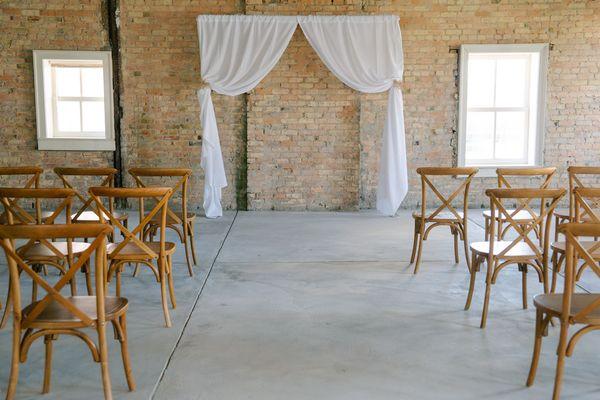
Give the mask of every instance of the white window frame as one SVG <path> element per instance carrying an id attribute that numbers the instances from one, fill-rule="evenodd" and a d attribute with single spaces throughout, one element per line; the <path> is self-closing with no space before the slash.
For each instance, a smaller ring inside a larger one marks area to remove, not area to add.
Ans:
<path id="1" fill-rule="evenodd" d="M 74 51 L 52 50 L 34 50 L 33 54 L 37 131 L 37 150 L 62 150 L 85 151 L 115 151 L 115 146 L 112 73 L 112 59 L 110 51 Z M 101 60 L 103 65 L 105 124 L 105 132 L 97 137 L 84 138 L 64 137 L 57 131 L 55 103 L 56 90 L 52 87 L 54 82 L 44 72 L 44 63 L 48 60 L 65 61 L 69 63 L 74 61 Z M 49 88 L 52 92 L 52 97 L 45 92 Z M 49 109 L 55 115 L 46 115 Z M 45 104 L 50 98 L 51 104 Z"/>
<path id="2" fill-rule="evenodd" d="M 542 43 L 540 44 L 477 44 L 461 45 L 460 50 L 459 80 L 458 155 L 458 167 L 471 166 L 478 167 L 480 171 L 478 176 L 495 176 L 495 171 L 497 167 L 543 166 L 543 150 L 545 126 L 546 94 L 549 44 Z M 466 131 L 468 72 L 468 58 L 471 53 L 540 53 L 538 83 L 536 119 L 535 144 L 533 158 L 533 162 L 525 161 L 521 163 L 508 162 L 503 164 L 493 165 L 488 164 L 480 165 L 466 165 Z"/>

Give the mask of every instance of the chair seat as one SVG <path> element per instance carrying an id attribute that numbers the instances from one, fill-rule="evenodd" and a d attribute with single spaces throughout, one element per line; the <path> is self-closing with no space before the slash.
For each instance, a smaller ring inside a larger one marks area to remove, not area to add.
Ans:
<path id="1" fill-rule="evenodd" d="M 554 212 L 554 216 L 559 218 L 562 219 L 569 219 L 570 217 L 569 210 L 567 209 L 562 209 L 558 210 L 555 210 Z"/>
<path id="2" fill-rule="evenodd" d="M 519 210 L 512 218 L 513 220 L 518 221 L 528 221 L 532 220 L 536 218 L 536 216 L 532 215 L 530 211 L 526 210 Z M 500 215 L 499 219 L 503 221 L 507 221 L 506 215 L 502 214 L 497 210 L 495 211 L 496 217 L 495 219 L 498 219 L 498 215 Z M 483 215 L 486 219 L 490 219 L 492 215 L 490 210 L 484 210 Z M 507 212 L 512 215 L 516 210 L 514 209 L 506 209 Z"/>
<path id="3" fill-rule="evenodd" d="M 555 293 L 553 294 L 539 294 L 534 297 L 534 305 L 547 313 L 557 316 L 562 315 L 562 309 L 563 293 Z M 574 316 L 590 304 L 600 298 L 600 294 L 578 293 L 574 293 L 572 296 L 570 313 L 570 317 Z M 600 324 L 600 308 L 596 308 L 589 314 L 581 318 L 574 320 L 575 322 L 582 323 Z"/>
<path id="4" fill-rule="evenodd" d="M 596 258 L 597 256 L 600 260 L 600 242 L 596 241 L 580 241 L 579 243 L 587 250 L 589 251 L 594 245 L 598 245 L 598 247 L 592 255 Z M 551 248 L 556 251 L 560 253 L 562 253 L 566 252 L 566 242 L 564 241 L 558 241 L 560 242 L 555 242 L 551 244 Z"/>
<path id="5" fill-rule="evenodd" d="M 73 222 L 82 223 L 98 223 L 100 220 L 97 214 L 93 211 L 84 211 Z M 117 220 L 122 221 L 128 219 L 128 214 L 116 211 L 112 214 Z M 110 220 L 109 219 L 105 212 L 103 215 L 106 221 Z M 73 220 L 77 214 L 75 213 L 70 216 Z"/>
<path id="6" fill-rule="evenodd" d="M 535 253 L 527 243 L 523 242 L 519 242 L 513 247 L 507 253 L 500 258 L 522 258 L 529 259 L 537 257 Z M 484 255 L 488 255 L 489 253 L 490 242 L 475 242 L 470 245 L 471 249 L 479 254 Z M 494 254 L 495 256 L 499 254 L 507 247 L 513 242 L 509 241 L 496 241 L 494 244 Z"/>
<path id="7" fill-rule="evenodd" d="M 22 256 L 23 258 L 30 261 L 41 260 L 46 260 L 50 259 L 55 260 L 59 260 L 65 258 L 68 254 L 68 242 L 50 242 L 59 252 L 63 254 L 63 257 L 59 257 L 45 245 L 40 243 L 36 243 L 23 252 Z M 91 244 L 82 242 L 72 242 L 72 253 L 76 256 L 84 252 Z M 23 246 L 16 250 L 19 252 L 24 247 Z"/>
<path id="8" fill-rule="evenodd" d="M 50 324 L 75 324 L 83 322 L 79 318 L 72 313 L 63 305 L 55 300 L 52 300 L 48 306 L 35 319 L 34 326 Z M 96 296 L 72 296 L 64 298 L 87 315 L 91 320 L 97 320 Z M 129 301 L 125 298 L 121 297 L 105 296 L 105 312 L 106 320 L 110 320 L 122 315 L 127 309 Z M 40 301 L 35 301 L 22 310 L 24 319 Z"/>
<path id="9" fill-rule="evenodd" d="M 150 221 L 151 226 L 152 225 L 159 225 L 160 223 L 160 217 L 161 219 L 160 213 L 156 213 Z M 167 213 L 166 224 L 169 225 L 177 224 L 178 223 L 173 217 L 173 216 Z M 190 220 L 194 220 L 196 216 L 196 214 L 192 212 L 188 212 L 187 217 L 188 221 Z M 183 220 L 183 214 L 181 211 L 178 211 L 173 213 L 182 220 Z"/>
<path id="10" fill-rule="evenodd" d="M 139 246 L 135 243 L 131 242 L 125 245 L 115 256 L 112 256 L 112 252 L 116 249 L 119 243 L 109 243 L 107 246 L 107 253 L 109 258 L 122 260 L 125 259 L 136 259 L 147 260 L 152 258 Z M 151 250 L 158 254 L 160 250 L 160 242 L 144 242 Z M 176 249 L 175 243 L 169 242 L 165 242 L 165 250 L 168 255 L 173 254 Z"/>
<path id="11" fill-rule="evenodd" d="M 441 222 L 448 221 L 458 221 L 458 219 L 452 212 L 448 211 L 442 211 L 434 217 L 430 219 L 429 215 L 433 214 L 433 212 L 431 212 L 425 216 L 425 218 L 430 220 L 431 221 L 437 221 Z M 417 219 L 421 218 L 421 212 L 419 211 L 414 211 L 413 214 L 413 218 Z M 457 214 L 462 218 L 464 218 L 464 213 L 460 211 L 457 211 Z"/>

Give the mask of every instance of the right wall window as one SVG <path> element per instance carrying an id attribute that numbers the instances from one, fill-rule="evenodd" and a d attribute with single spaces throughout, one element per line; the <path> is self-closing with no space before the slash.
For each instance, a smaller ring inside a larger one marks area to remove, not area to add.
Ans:
<path id="1" fill-rule="evenodd" d="M 509 45 L 462 45 L 460 52 L 459 131 L 459 166 L 470 166 L 493 169 L 497 167 L 514 166 L 534 166 L 542 164 L 542 151 L 544 127 L 545 89 L 547 70 L 548 44 L 541 44 Z"/>

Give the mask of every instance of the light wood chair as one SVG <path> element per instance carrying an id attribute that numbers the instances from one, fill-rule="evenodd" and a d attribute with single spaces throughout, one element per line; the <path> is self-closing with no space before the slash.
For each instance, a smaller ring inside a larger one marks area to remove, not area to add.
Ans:
<path id="1" fill-rule="evenodd" d="M 176 309 L 176 303 L 172 273 L 172 256 L 176 249 L 175 243 L 165 241 L 166 221 L 168 202 L 173 190 L 169 188 L 123 188 L 91 187 L 90 194 L 97 206 L 102 222 L 109 222 L 114 226 L 119 228 L 124 237 L 123 241 L 116 243 L 108 243 L 107 250 L 109 264 L 107 276 L 109 282 L 114 274 L 116 281 L 116 296 L 121 296 L 121 274 L 125 265 L 131 263 L 146 265 L 151 269 L 160 285 L 162 306 L 166 327 L 172 327 L 167 302 L 167 286 L 172 307 Z M 131 230 L 124 226 L 103 203 L 102 198 L 136 198 L 139 202 L 139 224 Z M 160 214 L 160 242 L 155 242 L 144 241 L 143 230 L 156 214 Z M 147 214 L 144 208 L 144 200 L 159 198 L 159 200 Z"/>
<path id="2" fill-rule="evenodd" d="M 575 187 L 572 191 L 572 196 L 570 208 L 572 215 L 572 222 L 585 223 L 600 223 L 600 188 Z M 551 247 L 553 251 L 553 267 L 551 293 L 554 293 L 556 287 L 557 277 L 566 256 L 566 251 L 567 243 L 563 240 L 552 243 Z M 600 257 L 600 243 L 595 236 L 592 240 L 580 241 L 580 244 L 586 248 L 590 252 Z M 575 281 L 579 281 L 588 264 L 584 263 L 577 271 L 575 275 Z"/>
<path id="3" fill-rule="evenodd" d="M 555 233 L 554 240 L 558 242 L 559 238 L 558 226 L 563 223 L 574 221 L 573 194 L 574 189 L 579 187 L 583 188 L 588 187 L 600 186 L 600 167 L 574 166 L 570 166 L 567 170 L 568 174 L 569 188 L 569 208 L 566 210 L 556 210 L 554 213 L 555 220 L 554 221 Z M 588 181 L 593 178 L 598 185 L 590 185 Z M 556 261 L 554 257 L 552 261 Z"/>
<path id="4" fill-rule="evenodd" d="M 43 387 L 43 393 L 49 393 L 50 385 L 53 343 L 60 335 L 71 335 L 82 339 L 90 349 L 93 359 L 101 365 L 102 378 L 105 399 L 112 399 L 110 378 L 108 368 L 108 353 L 105 328 L 106 321 L 113 324 L 115 335 L 120 342 L 125 373 L 129 389 L 134 390 L 135 384 L 131 371 L 127 343 L 126 314 L 128 303 L 124 297 L 104 297 L 104 282 L 106 258 L 105 251 L 106 236 L 113 229 L 106 224 L 69 225 L 28 225 L 0 226 L 0 244 L 6 255 L 10 277 L 11 293 L 13 308 L 13 333 L 10 375 L 6 398 L 10 400 L 14 398 L 18 381 L 20 363 L 26 362 L 29 349 L 34 340 L 44 337 L 45 347 L 45 361 Z M 69 247 L 69 255 L 74 257 L 75 261 L 67 272 L 53 285 L 32 269 L 15 248 L 15 241 L 23 239 L 35 242 L 45 242 L 52 246 L 51 239 L 66 238 L 68 243 L 74 243 L 73 239 L 86 237 L 95 239 L 77 258 Z M 65 296 L 60 292 L 66 284 L 74 278 L 76 272 L 88 263 L 95 250 L 94 262 L 96 270 L 96 296 Z M 23 308 L 21 301 L 21 290 L 19 276 L 23 271 L 48 293 L 41 300 L 33 302 Z M 84 328 L 92 328 L 96 330 L 98 338 L 97 346 L 84 330 Z"/>
<path id="5" fill-rule="evenodd" d="M 548 282 L 549 229 L 553 211 L 566 191 L 562 189 L 488 189 L 485 194 L 490 198 L 491 212 L 507 223 L 509 227 L 516 232 L 516 238 L 510 241 L 496 240 L 495 224 L 490 224 L 490 241 L 477 242 L 471 243 L 472 258 L 470 283 L 465 310 L 470 308 L 474 290 L 476 274 L 483 262 L 487 262 L 486 287 L 480 327 L 485 328 L 487 318 L 491 287 L 496 281 L 499 272 L 507 266 L 513 264 L 517 265 L 522 274 L 522 281 L 523 309 L 527 308 L 527 274 L 529 265 L 537 272 L 540 283 L 543 283 L 545 294 L 549 291 Z M 542 203 L 549 202 L 530 223 L 523 225 L 522 221 L 514 219 L 518 209 L 508 209 L 503 205 L 510 200 L 521 204 L 526 201 L 538 200 Z M 537 229 L 540 240 L 538 244 L 533 242 L 529 235 Z M 544 224 L 544 229 L 539 228 Z"/>
<path id="6" fill-rule="evenodd" d="M 92 199 L 86 192 L 88 188 L 92 186 L 103 187 L 114 187 L 115 176 L 119 171 L 114 168 L 83 168 L 81 167 L 75 168 L 58 167 L 53 170 L 62 182 L 65 188 L 69 188 L 75 190 L 76 196 L 81 203 L 80 207 L 77 210 L 71 217 L 72 223 L 96 223 L 100 222 L 98 210 Z M 113 198 L 108 199 L 108 208 L 116 219 L 126 227 L 128 222 L 128 214 L 117 211 L 115 211 Z M 73 179 L 82 180 L 96 180 L 101 179 L 100 183 L 92 184 L 88 184 L 84 191 L 79 190 Z"/>
<path id="7" fill-rule="evenodd" d="M 421 210 L 413 213 L 414 225 L 414 233 L 411 257 L 411 263 L 415 262 L 414 273 L 417 273 L 420 264 L 423 246 L 423 241 L 427 240 L 430 231 L 434 228 L 440 226 L 448 226 L 454 238 L 454 252 L 455 262 L 459 263 L 458 246 L 459 237 L 463 241 L 467 266 L 470 268 L 470 263 L 468 251 L 467 221 L 468 201 L 468 194 L 471 181 L 477 172 L 478 168 L 434 167 L 425 167 L 416 169 L 421 178 Z M 447 198 L 434 184 L 433 180 L 440 177 L 454 177 L 460 182 Z M 430 213 L 426 210 L 428 188 L 442 204 Z M 462 211 L 457 211 L 452 204 L 462 193 Z"/>
<path id="8" fill-rule="evenodd" d="M 23 166 L 19 167 L 0 167 L 0 176 L 2 179 L 0 186 L 5 187 L 20 187 L 28 189 L 29 188 L 39 188 L 40 184 L 40 179 L 43 169 L 35 166 Z M 3 212 L 0 216 L 0 224 L 7 224 L 7 218 L 6 213 Z M 41 214 L 43 218 L 50 214 L 43 213 L 39 211 L 39 204 L 36 204 L 35 208 L 38 213 Z M 28 214 L 33 215 L 33 212 Z"/>
<path id="9" fill-rule="evenodd" d="M 193 260 L 193 264 L 197 266 L 194 241 L 194 225 L 196 214 L 187 211 L 187 194 L 189 178 L 192 173 L 191 169 L 179 168 L 132 168 L 128 171 L 134 179 L 138 187 L 146 187 L 149 185 L 142 180 L 144 178 L 176 178 L 175 185 L 171 187 L 174 194 L 181 190 L 181 211 L 173 211 L 170 206 L 167 210 L 167 216 L 166 227 L 174 230 L 178 235 L 181 242 L 184 246 L 189 275 L 193 277 L 193 272 L 192 263 L 190 259 L 190 253 Z M 145 231 L 144 237 L 149 237 L 151 241 L 156 234 L 160 226 L 160 216 L 156 215 L 150 221 Z"/>
<path id="10" fill-rule="evenodd" d="M 542 182 L 537 188 L 542 189 L 548 188 L 556 171 L 555 167 L 538 168 L 524 167 L 526 168 L 519 167 L 517 168 L 499 168 L 496 170 L 498 181 L 498 188 L 513 188 L 517 179 L 536 179 Z M 522 226 L 526 226 L 536 219 L 538 212 L 531 207 L 531 199 L 527 199 L 518 203 L 516 208 L 508 210 L 513 215 L 512 219 Z M 511 225 L 507 225 L 504 229 L 503 227 L 506 221 L 500 216 L 492 216 L 491 209 L 483 211 L 485 227 L 485 240 L 489 241 L 490 227 L 492 221 L 497 224 L 497 231 L 498 239 L 502 240 L 506 234 L 511 229 Z M 544 222 L 540 225 L 535 227 L 534 232 L 539 239 L 540 234 L 544 227 Z M 541 203 L 539 207 L 541 213 L 546 205 L 545 204 Z M 516 187 L 523 187 L 521 184 Z"/>
<path id="11" fill-rule="evenodd" d="M 554 316 L 560 320 L 560 333 L 557 354 L 557 363 L 553 395 L 553 400 L 558 400 L 560 396 L 565 359 L 573 354 L 576 345 L 584 334 L 600 329 L 600 293 L 575 293 L 575 284 L 579 260 L 583 261 L 584 265 L 600 277 L 600 268 L 597 264 L 600 260 L 600 254 L 596 250 L 600 249 L 600 241 L 592 248 L 585 246 L 578 238 L 583 237 L 600 237 L 600 223 L 567 223 L 559 226 L 559 232 L 566 236 L 566 263 L 563 293 L 541 294 L 534 297 L 534 304 L 536 308 L 535 341 L 531 365 L 526 384 L 530 387 L 534 382 L 541 351 L 542 338 L 547 334 L 548 325 Z M 568 330 L 571 325 L 578 325 L 583 326 L 569 338 Z"/>
<path id="12" fill-rule="evenodd" d="M 63 189 L 43 188 L 38 189 L 14 188 L 0 188 L 0 202 L 3 208 L 3 212 L 7 216 L 6 225 L 33 225 L 37 226 L 54 224 L 63 211 L 67 214 L 67 223 L 70 223 L 69 215 L 74 191 L 70 189 Z M 71 248 L 75 255 L 79 255 L 90 246 L 85 243 L 78 242 L 72 244 L 67 241 L 59 241 L 52 244 L 44 240 L 30 241 L 18 248 L 19 254 L 31 267 L 37 273 L 46 272 L 47 267 L 53 267 L 62 275 L 66 274 L 71 263 L 69 259 L 67 249 Z M 33 216 L 19 205 L 19 202 L 26 199 L 32 199 L 36 205 L 36 215 Z M 58 201 L 59 203 L 51 214 L 45 213 L 42 219 L 41 201 Z M 85 265 L 84 270 L 89 293 L 91 289 L 89 267 Z M 36 301 L 38 287 L 34 280 L 32 287 L 32 301 Z M 71 290 L 73 295 L 78 294 L 75 278 L 70 281 Z M 6 324 L 8 304 L 0 322 L 0 328 Z M 7 297 L 10 302 L 10 293 Z"/>

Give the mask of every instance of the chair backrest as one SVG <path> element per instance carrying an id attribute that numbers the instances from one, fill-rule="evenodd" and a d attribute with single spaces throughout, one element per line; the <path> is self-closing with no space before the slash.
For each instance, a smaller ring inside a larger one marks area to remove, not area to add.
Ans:
<path id="1" fill-rule="evenodd" d="M 468 195 L 470 184 L 473 178 L 478 171 L 478 168 L 444 167 L 422 167 L 417 169 L 417 171 L 421 178 L 421 219 L 433 219 L 445 210 L 447 211 L 460 221 L 464 222 L 467 218 L 468 202 Z M 434 185 L 433 181 L 434 177 L 456 177 L 459 183 L 455 185 L 449 195 L 445 195 Z M 432 213 L 426 216 L 427 196 L 428 189 L 432 191 L 435 196 L 441 203 Z M 462 194 L 463 215 L 461 216 L 451 202 L 457 198 Z"/>
<path id="2" fill-rule="evenodd" d="M 548 188 L 556 171 L 556 167 L 513 167 L 509 168 L 500 168 L 496 169 L 498 184 L 498 188 L 530 187 L 544 189 Z M 524 210 L 528 211 L 533 215 L 538 214 L 530 206 L 531 199 L 520 199 L 517 205 L 517 212 Z M 524 178 L 530 180 L 538 180 L 541 182 L 536 186 L 525 186 L 520 182 L 515 182 L 515 180 L 523 179 Z M 540 212 L 543 212 L 546 203 L 542 202 L 540 204 Z"/>
<path id="3" fill-rule="evenodd" d="M 575 166 L 571 166 L 567 168 L 569 179 L 569 207 L 571 220 L 575 217 L 574 189 L 579 188 L 600 187 L 600 167 Z M 591 178 L 599 185 L 590 185 L 589 179 Z"/>
<path id="4" fill-rule="evenodd" d="M 21 188 L 0 188 L 0 202 L 3 208 L 3 213 L 7 216 L 6 225 L 52 225 L 63 211 L 65 211 L 67 224 L 71 223 L 70 216 L 72 200 L 75 193 L 72 189 L 46 188 L 31 189 Z M 43 218 L 40 210 L 36 210 L 35 218 L 18 205 L 18 201 L 23 199 L 34 199 L 38 205 L 45 200 L 58 200 L 59 204 L 55 208 L 52 214 Z M 30 240 L 19 248 L 20 255 L 24 253 L 37 242 L 47 248 L 58 257 L 62 259 L 63 255 L 53 244 L 46 240 Z M 72 258 L 70 256 L 67 261 L 71 262 Z"/>
<path id="5" fill-rule="evenodd" d="M 600 188 L 575 187 L 573 190 L 573 222 L 583 222 L 600 223 Z"/>
<path id="6" fill-rule="evenodd" d="M 104 303 L 104 289 L 105 251 L 106 235 L 112 231 L 112 226 L 104 224 L 64 224 L 60 225 L 44 225 L 40 226 L 30 225 L 6 225 L 0 226 L 0 245 L 5 252 L 9 271 L 15 322 L 20 323 L 22 327 L 26 328 L 34 324 L 37 317 L 54 301 L 59 303 L 70 313 L 88 326 L 94 326 L 95 322 L 92 317 L 69 301 L 61 293 L 62 288 L 75 277 L 75 273 L 89 260 L 95 250 L 97 318 L 98 323 L 104 323 L 105 314 Z M 89 247 L 80 254 L 64 275 L 54 284 L 49 283 L 42 274 L 36 273 L 22 258 L 20 254 L 16 252 L 14 244 L 16 240 L 42 241 L 50 243 L 50 240 L 61 238 L 71 241 L 78 238 L 95 238 Z M 20 281 L 19 276 L 21 270 L 48 293 L 27 313 L 23 320 L 21 300 Z"/>
<path id="7" fill-rule="evenodd" d="M 490 199 L 491 215 L 496 215 L 506 221 L 511 228 L 517 233 L 517 237 L 506 247 L 495 256 L 500 257 L 505 256 L 511 249 L 521 242 L 527 244 L 538 260 L 542 260 L 548 255 L 549 243 L 549 233 L 551 222 L 553 212 L 561 198 L 565 195 L 566 189 L 504 189 L 490 189 L 486 190 L 486 194 Z M 539 214 L 534 215 L 532 221 L 525 224 L 516 222 L 514 218 L 518 210 L 507 210 L 504 204 L 507 200 L 512 200 L 521 203 L 538 200 L 544 205 L 548 200 L 549 204 L 541 209 Z M 533 232 L 538 227 L 544 227 L 544 229 L 539 229 L 539 241 L 542 245 L 542 252 L 539 248 L 529 237 L 529 233 Z M 490 224 L 490 238 L 495 238 L 495 223 Z M 494 254 L 493 248 L 495 240 L 491 240 L 490 245 L 490 254 Z"/>
<path id="8" fill-rule="evenodd" d="M 182 168 L 132 168 L 128 171 L 134 179 L 138 187 L 148 187 L 148 183 L 143 181 L 144 177 L 149 178 L 153 177 L 172 178 L 178 178 L 173 186 L 171 187 L 174 194 L 181 190 L 182 202 L 182 219 L 169 207 L 167 209 L 168 216 L 178 224 L 183 224 L 184 227 L 187 227 L 187 194 L 189 178 L 192 173 L 192 169 Z"/>
<path id="9" fill-rule="evenodd" d="M 98 214 L 98 210 L 94 203 L 93 199 L 87 194 L 87 187 L 84 191 L 77 189 L 73 178 L 101 179 L 100 182 L 89 186 L 114 187 L 115 177 L 119 171 L 114 168 L 82 168 L 58 167 L 53 170 L 62 182 L 64 187 L 75 190 L 75 194 L 81 204 L 72 218 L 73 222 L 77 222 L 79 217 L 86 211 L 92 211 Z M 108 203 L 108 209 L 114 213 L 114 203 L 111 197 Z"/>
<path id="10" fill-rule="evenodd" d="M 565 323 L 583 321 L 589 315 L 600 307 L 600 297 L 590 303 L 574 315 L 571 314 L 572 297 L 575 290 L 576 274 L 585 267 L 589 267 L 600 278 L 600 268 L 598 264 L 599 259 L 598 254 L 594 255 L 600 245 L 598 241 L 595 246 L 587 247 L 580 242 L 579 237 L 600 237 L 600 223 L 572 223 L 560 224 L 559 231 L 565 236 L 566 242 L 566 263 L 564 281 L 564 288 L 561 320 Z M 583 265 L 579 265 L 581 260 L 583 261 Z"/>
<path id="11" fill-rule="evenodd" d="M 25 188 L 39 188 L 40 177 L 44 170 L 40 167 L 34 166 L 21 166 L 19 167 L 0 167 L 0 177 L 3 177 L 2 182 L 0 185 L 4 187 L 17 187 L 15 180 L 19 180 L 18 178 L 22 177 L 26 178 L 24 184 L 21 179 L 19 183 L 20 187 Z M 37 202 L 35 205 L 37 212 L 39 212 L 39 205 Z"/>
<path id="12" fill-rule="evenodd" d="M 165 254 L 165 242 L 166 220 L 168 201 L 172 193 L 171 188 L 125 188 L 91 187 L 89 192 L 99 210 L 99 214 L 101 222 L 107 222 L 106 219 L 114 226 L 118 227 L 124 238 L 112 251 L 110 256 L 113 257 L 119 254 L 127 244 L 131 243 L 138 247 L 151 258 L 162 258 Z M 123 225 L 113 213 L 104 206 L 101 198 L 137 198 L 140 204 L 139 211 L 139 224 L 132 229 Z M 144 233 L 144 229 L 154 216 L 160 212 L 160 249 L 158 254 L 143 242 Z M 158 202 L 146 213 L 144 207 L 144 199 L 155 199 L 158 198 Z"/>

